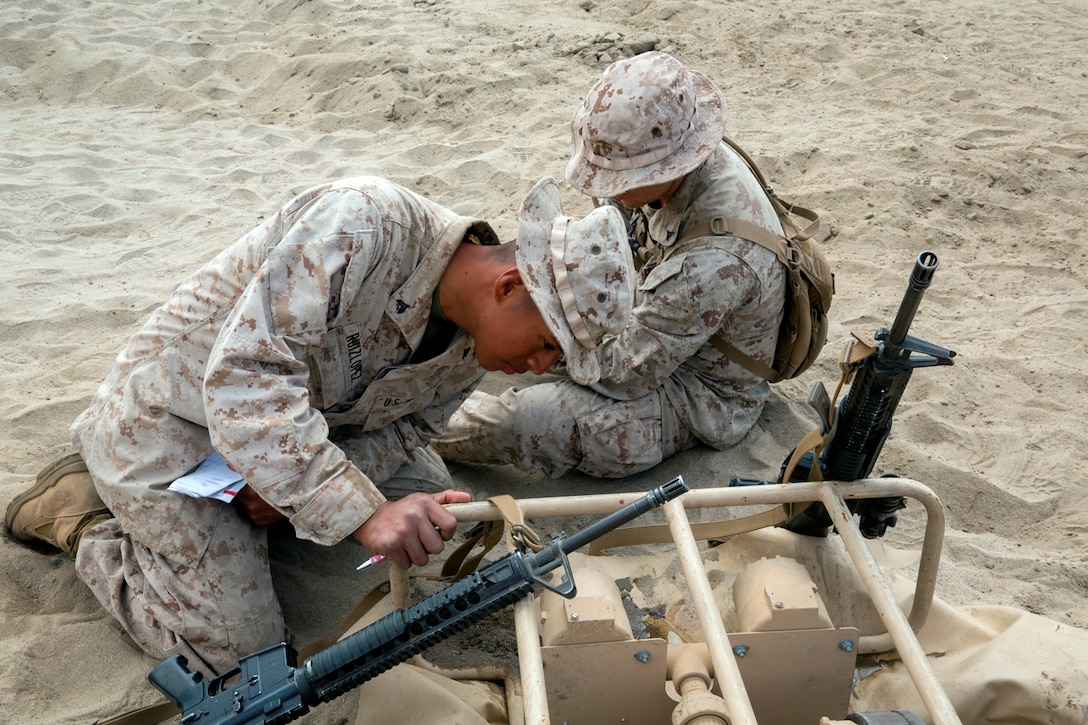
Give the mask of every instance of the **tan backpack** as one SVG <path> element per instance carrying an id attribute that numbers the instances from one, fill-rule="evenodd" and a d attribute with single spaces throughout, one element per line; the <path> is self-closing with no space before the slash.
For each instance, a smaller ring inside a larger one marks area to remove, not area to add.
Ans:
<path id="1" fill-rule="evenodd" d="M 819 228 L 819 216 L 813 211 L 784 201 L 777 196 L 749 155 L 727 136 L 722 140 L 742 157 L 758 180 L 777 212 L 785 234 L 779 235 L 753 223 L 738 219 L 722 217 L 699 221 L 689 226 L 675 247 L 690 239 L 713 235 L 734 236 L 760 245 L 774 252 L 787 269 L 787 291 L 775 354 L 769 367 L 737 349 L 718 332 L 709 341 L 730 360 L 771 382 L 778 382 L 798 376 L 814 362 L 826 342 L 829 309 L 834 291 L 834 277 L 826 256 L 812 238 Z"/>

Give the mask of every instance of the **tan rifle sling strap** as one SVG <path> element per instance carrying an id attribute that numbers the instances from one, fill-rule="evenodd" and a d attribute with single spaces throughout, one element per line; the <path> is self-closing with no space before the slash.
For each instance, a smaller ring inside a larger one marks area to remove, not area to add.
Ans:
<path id="1" fill-rule="evenodd" d="M 457 581 L 475 571 L 483 557 L 498 543 L 507 527 L 535 550 L 539 550 L 539 537 L 525 524 L 516 500 L 507 495 L 498 495 L 488 500 L 500 510 L 503 516 L 502 520 L 484 521 L 470 531 L 465 541 L 452 551 L 446 559 L 438 575 L 418 574 L 412 578 L 449 582 Z M 323 639 L 301 648 L 298 653 L 298 660 L 302 661 L 339 641 L 371 609 L 386 595 L 388 582 L 382 582 L 372 589 L 330 634 Z"/>
<path id="2" fill-rule="evenodd" d="M 129 711 L 117 716 L 104 720 L 96 720 L 94 725 L 155 725 L 164 722 L 181 713 L 181 709 L 172 702 L 164 700 L 156 704 Z"/>
<path id="3" fill-rule="evenodd" d="M 787 520 L 787 516 L 782 507 L 778 507 L 739 518 L 707 522 L 692 522 L 690 526 L 693 537 L 697 540 L 722 541 L 744 533 L 767 527 L 773 527 Z M 596 555 L 609 549 L 633 545 L 667 543 L 674 541 L 670 528 L 666 525 L 643 525 L 622 527 L 606 533 L 589 544 L 589 555 Z"/>
<path id="4" fill-rule="evenodd" d="M 449 582 L 458 581 L 476 570 L 484 557 L 501 539 L 506 530 L 537 552 L 542 548 L 539 536 L 526 524 L 515 499 L 508 495 L 498 495 L 487 499 L 502 513 L 503 519 L 482 522 L 471 530 L 465 540 L 447 556 L 439 574 L 418 574 L 413 578 Z M 386 595 L 388 582 L 382 582 L 371 590 L 342 622 L 325 638 L 299 649 L 298 660 L 302 661 L 339 641 L 372 608 Z"/>
<path id="5" fill-rule="evenodd" d="M 841 377 L 832 396 L 828 401 L 824 392 L 825 403 L 821 405 L 813 405 L 820 417 L 820 425 L 810 431 L 794 449 L 782 471 L 781 482 L 790 482 L 797 465 L 805 454 L 811 451 L 814 456 L 808 479 L 812 481 L 823 481 L 823 475 L 818 461 L 820 454 L 835 434 L 838 423 L 837 410 L 837 400 L 843 388 L 849 384 L 856 372 L 867 359 L 876 352 L 876 345 L 853 333 L 853 340 L 847 341 L 842 350 L 839 362 Z M 786 504 L 788 510 L 792 505 Z"/>

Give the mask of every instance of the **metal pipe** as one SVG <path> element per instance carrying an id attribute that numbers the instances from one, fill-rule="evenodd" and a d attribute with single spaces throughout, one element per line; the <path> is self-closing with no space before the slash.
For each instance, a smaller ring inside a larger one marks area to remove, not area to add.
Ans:
<path id="1" fill-rule="evenodd" d="M 675 499 L 665 504 L 664 509 L 691 595 L 691 603 L 697 613 L 710 654 L 718 684 L 730 716 L 730 725 L 756 725 L 756 718 L 720 615 L 713 604 L 715 600 L 681 499 Z"/>
<path id="2" fill-rule="evenodd" d="M 550 725 L 550 717 L 548 709 L 547 696 L 535 601 L 533 597 L 525 597 L 514 604 L 514 618 L 521 678 L 521 685 L 526 725 Z"/>
<path id="3" fill-rule="evenodd" d="M 922 648 L 885 579 L 883 574 L 852 519 L 852 515 L 840 491 L 852 484 L 833 483 L 823 490 L 821 499 L 837 528 L 840 538 L 893 641 L 935 725 L 960 725 L 961 721 L 946 694 L 939 684 Z"/>
<path id="4" fill-rule="evenodd" d="M 389 566 L 390 600 L 394 609 L 403 609 L 411 605 L 410 596 L 410 590 L 411 590 L 408 571 L 397 566 Z"/>
<path id="5" fill-rule="evenodd" d="M 796 482 L 792 483 L 769 483 L 765 485 L 691 489 L 679 499 L 685 509 L 716 507 L 769 505 L 793 502 L 809 502 L 818 500 L 823 482 Z M 642 493 L 621 493 L 518 499 L 518 506 L 526 518 L 534 518 L 600 514 L 607 514 L 640 498 Z M 902 495 L 914 498 L 933 497 L 932 492 L 920 483 L 908 478 L 889 478 L 862 479 L 850 482 L 842 493 L 845 499 Z M 486 501 L 447 505 L 448 510 L 460 521 L 503 520 L 502 512 L 493 504 Z"/>

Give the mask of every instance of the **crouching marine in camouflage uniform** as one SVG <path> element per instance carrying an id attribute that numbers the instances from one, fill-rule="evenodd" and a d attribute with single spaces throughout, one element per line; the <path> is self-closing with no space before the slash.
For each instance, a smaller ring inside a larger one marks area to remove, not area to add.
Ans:
<path id="1" fill-rule="evenodd" d="M 457 522 L 441 504 L 469 500 L 468 493 L 450 491 L 450 474 L 427 446 L 487 370 L 542 373 L 562 354 L 580 373 L 593 378 L 581 339 L 590 345 L 620 328 L 630 311 L 634 273 L 620 212 L 603 208 L 578 221 L 561 217 L 558 188 L 551 178 L 540 181 L 522 207 L 517 243 L 501 245 L 488 224 L 455 213 L 383 179 L 360 176 L 307 190 L 183 282 L 130 341 L 71 432 L 78 452 L 43 470 L 32 488 L 15 498 L 7 512 L 7 526 L 20 540 L 49 542 L 73 556 L 77 573 L 141 648 L 157 658 L 183 653 L 192 668 L 211 674 L 234 665 L 241 656 L 284 640 L 284 621 L 270 578 L 265 524 L 286 517 L 299 538 L 332 545 L 350 536 L 402 567 L 425 564 L 452 537 Z M 219 454 L 246 482 L 233 501 L 184 496 L 167 487 L 215 453 Z M 403 498 L 388 501 L 381 488 L 392 479 Z"/>
<path id="2" fill-rule="evenodd" d="M 652 467 L 666 457 L 701 443 L 720 449 L 736 444 L 755 423 L 769 394 L 769 383 L 726 358 L 708 340 L 720 330 L 734 347 L 766 364 L 773 356 L 785 298 L 785 271 L 775 254 L 750 241 L 728 235 L 680 240 L 694 223 L 717 216 L 737 218 L 782 234 L 775 210 L 745 162 L 721 140 L 725 123 L 725 102 L 715 85 L 665 53 L 652 52 L 610 65 L 572 117 L 572 153 L 565 174 L 575 188 L 625 209 L 633 225 L 645 228 L 634 236 L 642 262 L 635 309 L 627 325 L 595 348 L 601 370 L 598 382 L 586 385 L 576 379 L 540 383 L 494 396 L 476 390 L 456 414 L 434 446 L 445 459 L 485 463 L 512 463 L 525 470 L 540 469 L 555 477 L 573 469 L 599 477 L 623 477 Z"/>

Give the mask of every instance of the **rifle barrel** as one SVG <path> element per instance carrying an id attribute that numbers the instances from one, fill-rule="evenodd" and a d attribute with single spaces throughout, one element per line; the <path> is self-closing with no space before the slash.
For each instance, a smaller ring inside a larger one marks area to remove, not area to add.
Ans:
<path id="1" fill-rule="evenodd" d="M 922 251 L 917 258 L 909 280 L 908 287 L 900 306 L 889 335 L 888 342 L 893 348 L 898 348 L 902 345 L 922 298 L 923 294 L 928 287 L 939 264 L 939 258 L 937 254 L 931 251 Z"/>
<path id="2" fill-rule="evenodd" d="M 645 513 L 687 492 L 689 488 L 681 475 L 656 488 L 640 498 L 578 531 L 560 540 L 559 545 L 563 553 L 570 553 Z M 554 568 L 549 561 L 551 557 L 550 549 L 545 549 L 534 555 L 533 565 L 547 570 Z"/>

